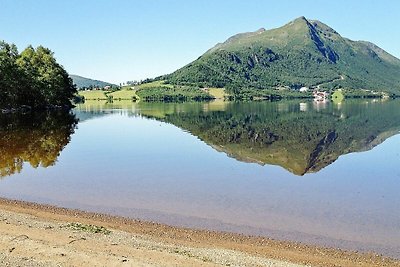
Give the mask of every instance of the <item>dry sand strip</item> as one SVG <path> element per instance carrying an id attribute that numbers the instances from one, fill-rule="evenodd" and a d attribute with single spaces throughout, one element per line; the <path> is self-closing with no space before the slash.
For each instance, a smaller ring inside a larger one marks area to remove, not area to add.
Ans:
<path id="1" fill-rule="evenodd" d="M 290 242 L 282 242 L 263 238 L 224 233 L 173 227 L 160 224 L 139 221 L 116 217 L 23 202 L 0 199 L 0 266 L 271 266 L 275 267 L 322 266 L 400 266 L 400 261 L 371 254 L 362 254 L 304 245 Z M 80 228 L 70 223 L 81 223 L 77 226 L 94 225 L 99 227 L 87 229 Z M 92 229 L 99 230 L 96 234 Z"/>

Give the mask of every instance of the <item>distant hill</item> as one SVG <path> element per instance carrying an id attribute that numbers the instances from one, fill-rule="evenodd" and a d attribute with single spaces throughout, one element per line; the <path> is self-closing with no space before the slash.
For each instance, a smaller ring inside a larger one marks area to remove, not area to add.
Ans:
<path id="1" fill-rule="evenodd" d="M 76 85 L 78 89 L 86 87 L 87 88 L 91 86 L 93 87 L 97 87 L 102 88 L 106 86 L 115 86 L 117 85 L 106 82 L 97 80 L 95 80 L 83 77 L 76 75 L 71 75 L 69 76 L 73 79 L 73 83 L 76 84 Z"/>
<path id="2" fill-rule="evenodd" d="M 242 88 L 267 89 L 283 87 L 299 88 L 303 86 L 331 89 L 337 88 L 382 90 L 389 92 L 400 93 L 400 60 L 372 43 L 361 41 L 353 41 L 343 37 L 333 29 L 321 22 L 300 17 L 279 28 L 270 30 L 261 29 L 254 32 L 243 33 L 233 36 L 223 43 L 218 44 L 196 60 L 171 74 L 162 78 L 173 84 L 198 85 L 209 87 L 224 87 L 233 89 Z"/>

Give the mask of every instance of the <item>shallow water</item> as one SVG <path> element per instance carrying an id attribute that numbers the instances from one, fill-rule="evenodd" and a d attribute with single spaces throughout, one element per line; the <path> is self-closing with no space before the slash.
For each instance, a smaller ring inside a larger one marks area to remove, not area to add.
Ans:
<path id="1" fill-rule="evenodd" d="M 0 196 L 10 198 L 125 216 L 175 225 L 259 235 L 363 251 L 373 251 L 400 258 L 400 155 L 400 101 L 359 100 L 340 104 L 297 101 L 239 103 L 217 102 L 207 103 L 161 104 L 116 102 L 112 104 L 93 102 L 78 106 L 72 115 L 62 114 L 30 115 L 26 118 L 3 116 L 0 121 L 0 173 L 3 177 L 0 181 Z"/>

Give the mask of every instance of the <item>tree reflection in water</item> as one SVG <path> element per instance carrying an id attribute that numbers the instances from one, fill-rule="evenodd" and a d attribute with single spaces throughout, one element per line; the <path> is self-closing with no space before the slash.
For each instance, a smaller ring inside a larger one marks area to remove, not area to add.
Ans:
<path id="1" fill-rule="evenodd" d="M 68 144 L 77 124 L 77 120 L 73 114 L 66 112 L 40 112 L 42 113 L 19 114 L 8 114 L 0 115 L 0 177 L 8 176 L 17 173 L 21 172 L 25 162 L 29 163 L 34 168 L 51 166 L 55 164 L 57 159 L 64 147 Z"/>

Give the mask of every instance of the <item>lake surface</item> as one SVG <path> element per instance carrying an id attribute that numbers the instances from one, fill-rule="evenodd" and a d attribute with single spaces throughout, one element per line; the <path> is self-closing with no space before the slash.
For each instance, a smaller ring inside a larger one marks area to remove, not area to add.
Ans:
<path id="1" fill-rule="evenodd" d="M 174 225 L 242 233 L 364 251 L 373 251 L 400 258 L 400 110 L 400 100 L 358 100 L 339 104 L 308 101 L 292 101 L 237 103 L 222 102 L 173 104 L 116 102 L 112 104 L 91 102 L 78 106 L 71 115 L 62 113 L 18 115 L 0 115 L 0 197 L 29 201 L 148 220 Z"/>

